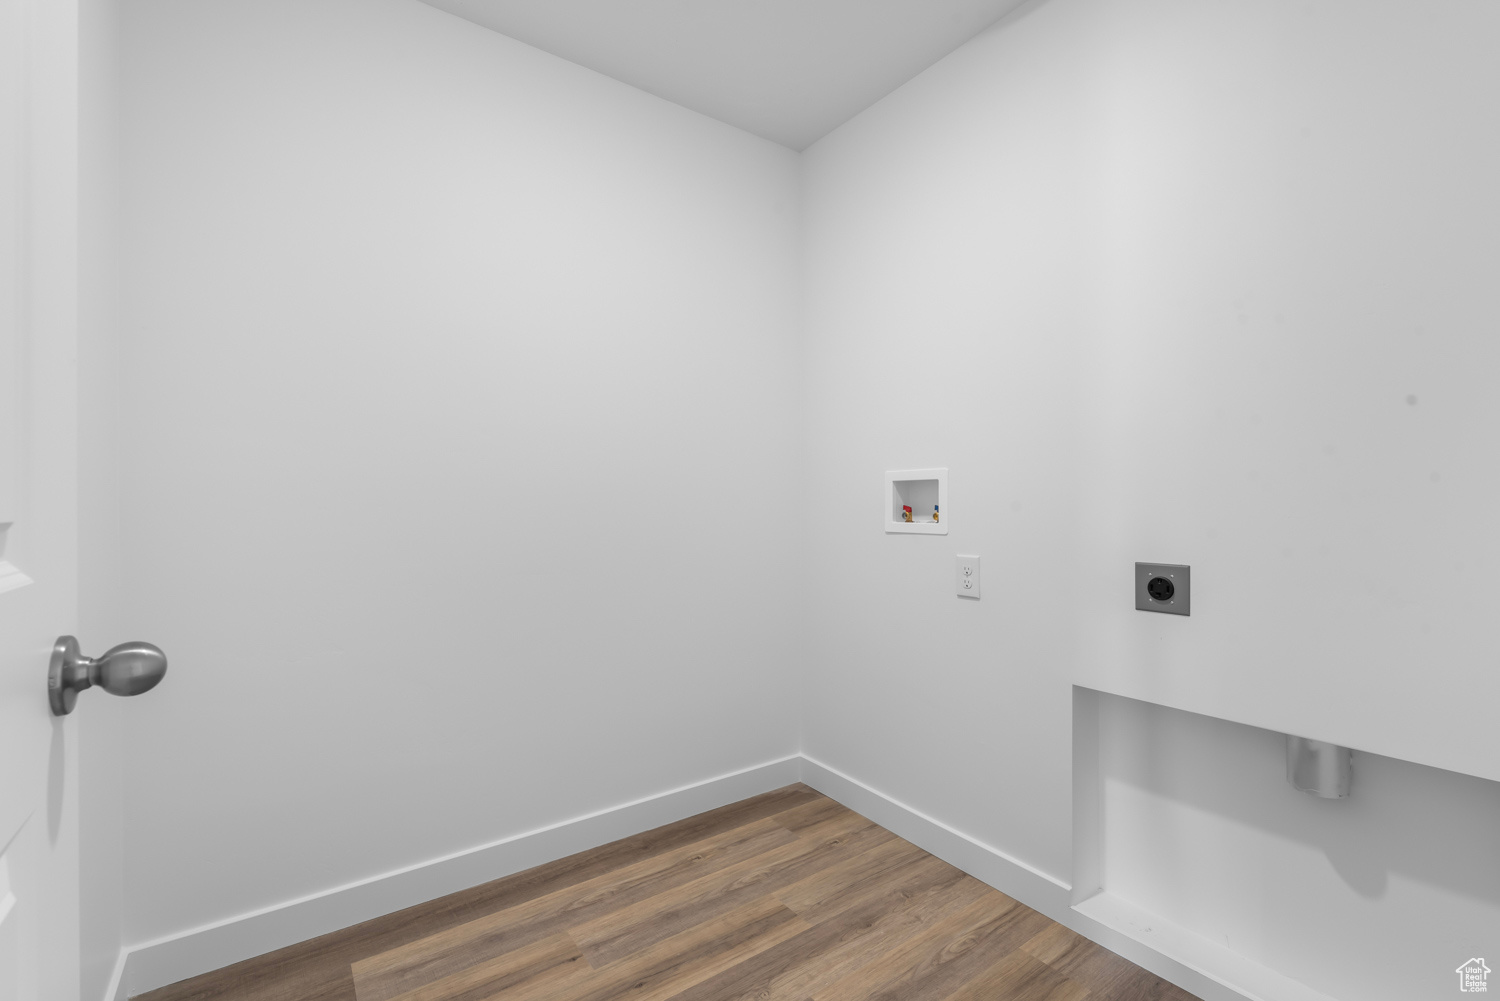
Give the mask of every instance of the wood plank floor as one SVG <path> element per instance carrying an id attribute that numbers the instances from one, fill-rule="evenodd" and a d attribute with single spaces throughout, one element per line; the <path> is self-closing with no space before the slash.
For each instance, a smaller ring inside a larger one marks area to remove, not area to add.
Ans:
<path id="1" fill-rule="evenodd" d="M 794 785 L 142 995 L 144 1001 L 615 1001 L 1193 1001 L 1194 997 L 1101 948 L 803 785 Z"/>

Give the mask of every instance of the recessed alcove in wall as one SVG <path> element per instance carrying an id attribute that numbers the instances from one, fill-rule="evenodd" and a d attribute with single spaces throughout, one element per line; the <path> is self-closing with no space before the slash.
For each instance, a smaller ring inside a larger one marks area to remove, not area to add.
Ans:
<path id="1" fill-rule="evenodd" d="M 891 533 L 947 535 L 949 516 L 947 474 L 946 467 L 887 471 L 885 476 L 884 531 Z M 911 522 L 905 520 L 906 509 L 910 510 Z"/>
<path id="2" fill-rule="evenodd" d="M 1302 794 L 1287 784 L 1284 734 L 1075 686 L 1074 691 L 1074 909 L 1199 971 L 1265 998 L 1281 1001 L 1394 1001 L 1443 996 L 1456 989 L 1454 969 L 1492 944 L 1500 921 L 1500 856 L 1492 848 L 1500 823 L 1500 783 L 1355 750 L 1353 794 L 1346 800 L 1324 800 Z"/>

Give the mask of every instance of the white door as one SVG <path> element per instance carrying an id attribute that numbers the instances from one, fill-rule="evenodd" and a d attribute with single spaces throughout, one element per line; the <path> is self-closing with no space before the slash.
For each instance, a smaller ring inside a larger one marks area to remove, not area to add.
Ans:
<path id="1" fill-rule="evenodd" d="M 0 1001 L 75 1001 L 79 992 L 76 714 L 65 718 L 51 716 L 45 674 L 56 637 L 76 629 L 76 510 L 77 92 L 77 5 L 67 0 L 0 0 Z"/>

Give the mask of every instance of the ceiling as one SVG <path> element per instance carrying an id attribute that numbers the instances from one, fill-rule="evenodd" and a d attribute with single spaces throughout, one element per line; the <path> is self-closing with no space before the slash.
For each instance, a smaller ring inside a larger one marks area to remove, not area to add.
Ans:
<path id="1" fill-rule="evenodd" d="M 799 151 L 900 86 L 1016 7 L 1025 0 L 424 0 L 431 5 L 661 97 Z"/>

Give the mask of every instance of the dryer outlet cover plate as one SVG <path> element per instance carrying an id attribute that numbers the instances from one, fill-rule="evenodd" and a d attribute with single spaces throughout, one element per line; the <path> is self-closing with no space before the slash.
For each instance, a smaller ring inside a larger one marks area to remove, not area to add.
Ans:
<path id="1" fill-rule="evenodd" d="M 1190 565 L 1143 563 L 1137 562 L 1135 566 L 1135 607 L 1139 610 L 1185 615 L 1190 615 L 1191 605 L 1191 586 Z"/>

